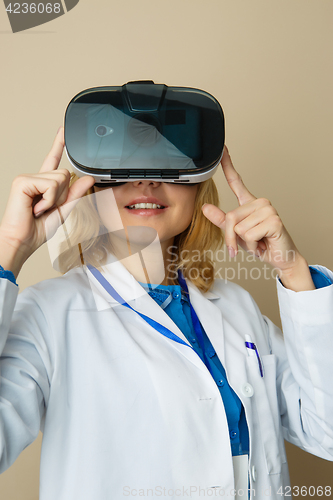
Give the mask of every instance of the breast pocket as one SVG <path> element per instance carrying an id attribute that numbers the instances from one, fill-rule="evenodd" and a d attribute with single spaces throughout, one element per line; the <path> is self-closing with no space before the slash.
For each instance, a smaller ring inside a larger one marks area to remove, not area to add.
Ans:
<path id="1" fill-rule="evenodd" d="M 248 375 L 254 390 L 253 399 L 260 436 L 259 440 L 262 444 L 267 466 L 267 470 L 269 474 L 281 474 L 282 464 L 286 462 L 286 457 L 281 427 L 276 388 L 276 358 L 274 354 L 266 355 L 261 357 L 264 369 L 264 376 L 261 377 L 257 356 L 250 356 L 246 358 Z"/>

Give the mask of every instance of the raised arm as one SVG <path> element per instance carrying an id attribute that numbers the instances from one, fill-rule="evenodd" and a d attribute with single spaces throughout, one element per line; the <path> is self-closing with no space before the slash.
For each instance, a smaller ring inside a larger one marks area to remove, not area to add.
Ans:
<path id="1" fill-rule="evenodd" d="M 224 230 L 226 243 L 230 256 L 233 257 L 237 255 L 239 245 L 248 252 L 255 254 L 262 261 L 271 264 L 277 271 L 281 281 L 285 287 L 295 291 L 316 290 L 312 279 L 308 264 L 305 258 L 301 255 L 283 224 L 276 210 L 266 198 L 257 198 L 249 192 L 233 165 L 228 150 L 225 146 L 221 164 L 224 174 L 229 186 L 238 199 L 239 207 L 226 213 L 215 206 L 210 204 L 205 204 L 202 209 L 204 215 L 213 223 Z"/>

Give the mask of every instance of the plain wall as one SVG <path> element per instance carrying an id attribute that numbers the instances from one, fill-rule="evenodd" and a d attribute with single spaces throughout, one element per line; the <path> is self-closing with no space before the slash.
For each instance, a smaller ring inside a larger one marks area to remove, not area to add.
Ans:
<path id="1" fill-rule="evenodd" d="M 108 0 L 80 0 L 79 4 L 67 14 L 49 23 L 24 32 L 12 34 L 4 6 L 0 5 L 1 118 L 0 122 L 1 152 L 0 212 L 2 216 L 13 177 L 21 173 L 36 173 L 51 146 L 58 128 L 63 122 L 65 107 L 75 94 L 88 87 L 107 85 L 121 85 L 131 80 L 149 79 L 170 85 L 196 87 L 212 93 L 221 103 L 226 116 L 226 141 L 236 168 L 240 173 L 245 184 L 255 196 L 268 198 L 277 210 L 298 248 L 310 264 L 322 264 L 333 270 L 332 197 L 333 171 L 332 167 L 333 7 L 331 0 L 186 0 L 149 0 L 116 2 Z M 41 441 L 41 433 L 38 439 L 24 451 L 11 468 L 0 476 L 0 498 L 6 500 L 36 500 L 38 496 L 39 462 Z M 251 270 L 252 263 L 243 264 L 241 252 L 235 260 L 222 263 L 231 277 L 235 269 L 235 280 L 252 293 L 262 312 L 280 325 L 275 280 L 261 273 L 246 277 L 244 270 L 238 278 L 238 264 Z M 287 445 L 292 485 L 333 486 L 333 464 Z M 20 289 L 58 274 L 52 269 L 45 245 L 26 263 L 18 279 Z M 215 177 L 223 210 L 231 210 L 237 206 L 237 200 L 229 188 L 220 169 Z M 60 166 L 70 168 L 65 156 Z"/>

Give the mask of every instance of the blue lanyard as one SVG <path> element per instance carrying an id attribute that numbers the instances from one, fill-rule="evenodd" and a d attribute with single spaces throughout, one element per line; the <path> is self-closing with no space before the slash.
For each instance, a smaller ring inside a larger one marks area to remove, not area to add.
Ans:
<path id="1" fill-rule="evenodd" d="M 185 342 L 170 330 L 154 320 L 132 308 L 116 291 L 112 286 L 94 266 L 87 265 L 88 268 L 93 275 L 105 290 L 118 302 L 136 313 L 156 330 L 163 335 L 172 340 L 189 347 L 195 352 L 194 348 Z M 181 288 L 187 293 L 190 307 L 193 326 L 203 353 L 205 364 L 213 377 L 205 352 L 202 327 L 198 317 L 190 302 L 188 288 L 180 270 L 178 272 L 178 277 Z"/>

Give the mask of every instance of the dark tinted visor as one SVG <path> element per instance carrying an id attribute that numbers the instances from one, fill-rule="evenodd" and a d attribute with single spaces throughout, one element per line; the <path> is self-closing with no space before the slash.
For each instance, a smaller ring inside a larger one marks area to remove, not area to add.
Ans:
<path id="1" fill-rule="evenodd" d="M 102 173 L 110 174 L 110 178 L 121 178 L 125 171 L 127 178 L 135 177 L 138 170 L 148 170 L 150 175 L 172 178 L 174 174 L 206 172 L 216 166 L 221 157 L 224 144 L 224 118 L 222 108 L 216 99 L 208 93 L 197 89 L 168 86 L 151 82 L 138 83 L 136 82 L 117 87 L 98 87 L 85 90 L 74 97 L 67 107 L 65 118 L 65 141 L 68 155 L 72 161 L 81 171 L 92 175 Z"/>

